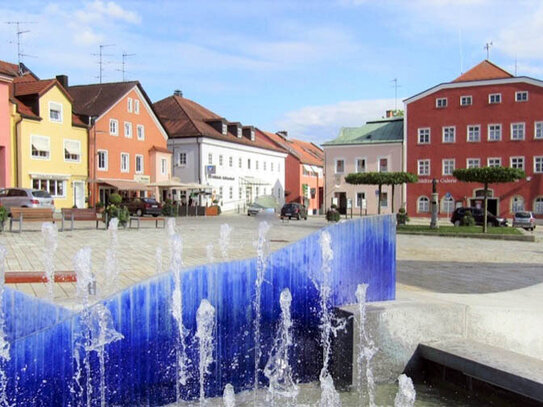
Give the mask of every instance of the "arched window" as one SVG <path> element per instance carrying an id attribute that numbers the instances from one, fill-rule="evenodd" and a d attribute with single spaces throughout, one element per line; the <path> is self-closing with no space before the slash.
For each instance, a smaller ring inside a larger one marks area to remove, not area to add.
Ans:
<path id="1" fill-rule="evenodd" d="M 430 208 L 430 202 L 429 198 L 425 196 L 422 196 L 417 199 L 417 212 L 420 213 L 428 213 Z"/>
<path id="2" fill-rule="evenodd" d="M 514 213 L 519 211 L 523 211 L 525 210 L 525 206 L 524 199 L 522 196 L 514 196 L 512 199 L 512 207 L 511 211 Z"/>
<path id="3" fill-rule="evenodd" d="M 454 210 L 454 198 L 451 196 L 447 197 L 443 197 L 441 203 L 441 212 L 443 213 L 447 213 L 451 214 Z"/>
<path id="4" fill-rule="evenodd" d="M 540 196 L 535 199 L 534 204 L 533 210 L 535 214 L 543 214 L 543 197 L 541 196 Z"/>

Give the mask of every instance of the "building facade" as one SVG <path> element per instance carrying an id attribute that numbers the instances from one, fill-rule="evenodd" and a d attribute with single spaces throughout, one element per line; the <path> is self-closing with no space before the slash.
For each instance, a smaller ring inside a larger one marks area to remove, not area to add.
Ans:
<path id="1" fill-rule="evenodd" d="M 17 65 L 6 63 L 0 60 L 0 188 L 3 188 L 12 186 L 11 171 L 11 156 L 12 146 L 11 142 L 10 119 L 11 112 L 10 95 L 10 87 L 14 77 L 16 77 L 18 68 Z"/>
<path id="2" fill-rule="evenodd" d="M 378 213 L 378 185 L 353 185 L 345 183 L 345 176 L 351 173 L 364 172 L 395 172 L 402 171 L 403 163 L 403 118 L 388 118 L 367 122 L 364 126 L 351 128 L 342 128 L 337 138 L 323 144 L 325 156 L 325 208 L 329 209 L 332 204 L 338 205 L 340 213 L 358 215 L 374 214 Z M 392 186 L 383 186 L 381 194 L 381 213 L 392 213 L 392 200 L 394 194 L 394 210 L 396 211 L 405 203 L 405 195 L 402 187 L 396 186 L 393 192 Z"/>
<path id="3" fill-rule="evenodd" d="M 286 152 L 274 144 L 259 130 L 251 126 L 243 126 L 238 122 L 230 122 L 195 102 L 185 98 L 178 92 L 173 95 L 155 103 L 154 107 L 169 134 L 168 148 L 173 154 L 173 175 L 183 183 L 196 184 L 209 191 L 210 195 L 197 197 L 203 205 L 216 201 L 224 211 L 242 210 L 260 195 L 273 195 L 281 205 L 284 201 L 285 185 L 285 162 Z M 178 198 L 183 201 L 192 198 L 184 196 Z"/>
<path id="4" fill-rule="evenodd" d="M 419 183 L 407 185 L 407 206 L 410 216 L 429 216 L 433 178 L 437 182 L 440 216 L 448 217 L 456 206 L 481 206 L 484 194 L 482 184 L 458 182 L 452 175 L 453 169 L 489 166 L 498 166 L 520 168 L 526 172 L 527 178 L 517 182 L 491 185 L 488 208 L 491 213 L 504 217 L 510 216 L 518 210 L 530 210 L 539 216 L 543 216 L 543 112 L 543 81 L 525 77 L 515 77 L 487 60 L 478 65 L 451 82 L 438 85 L 410 98 L 405 101 L 406 123 L 405 130 L 407 171 L 418 174 Z"/>
<path id="5" fill-rule="evenodd" d="M 124 196 L 154 196 L 159 200 L 167 198 L 151 183 L 171 179 L 171 155 L 167 149 L 167 133 L 155 114 L 150 100 L 138 81 L 132 82 L 106 83 L 67 87 L 74 100 L 74 110 L 88 119 L 90 125 L 89 136 L 89 182 L 90 204 L 95 205 L 98 201 L 107 203 L 109 195 L 115 191 Z"/>

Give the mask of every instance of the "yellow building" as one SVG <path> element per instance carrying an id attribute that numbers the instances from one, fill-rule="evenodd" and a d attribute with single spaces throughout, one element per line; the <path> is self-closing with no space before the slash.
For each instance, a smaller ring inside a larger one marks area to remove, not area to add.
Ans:
<path id="1" fill-rule="evenodd" d="M 53 196 L 56 210 L 75 206 L 82 208 L 86 206 L 86 198 L 88 171 L 88 139 L 87 125 L 77 116 L 72 114 L 72 99 L 57 79 L 43 80 L 35 80 L 34 78 L 22 77 L 14 79 L 12 92 L 11 133 L 12 140 L 11 159 L 12 164 L 11 175 L 11 185 L 21 187 L 47 190 Z"/>

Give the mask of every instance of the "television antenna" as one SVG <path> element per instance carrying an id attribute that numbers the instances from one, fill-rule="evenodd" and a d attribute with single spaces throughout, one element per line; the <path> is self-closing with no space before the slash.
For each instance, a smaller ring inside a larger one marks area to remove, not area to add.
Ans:
<path id="1" fill-rule="evenodd" d="M 393 86 L 395 90 L 395 111 L 397 111 L 397 93 L 398 87 L 400 87 L 402 86 L 398 84 L 398 80 L 399 79 L 395 78 L 390 82 L 393 82 Z"/>
<path id="2" fill-rule="evenodd" d="M 22 58 L 26 56 L 29 57 L 33 57 L 32 55 L 28 55 L 23 53 L 22 46 L 22 35 L 30 32 L 30 30 L 21 30 L 21 24 L 36 24 L 36 22 L 30 21 L 7 21 L 6 24 L 11 25 L 16 25 L 17 45 L 17 58 L 19 70 L 21 70 L 20 66 L 22 62 Z M 11 40 L 10 43 L 14 43 Z"/>
<path id="3" fill-rule="evenodd" d="M 102 83 L 103 71 L 103 56 L 112 56 L 109 54 L 103 54 L 103 50 L 104 48 L 113 46 L 116 44 L 100 44 L 99 47 L 99 53 L 97 54 L 94 53 L 90 55 L 97 56 L 99 56 L 99 83 Z"/>
<path id="4" fill-rule="evenodd" d="M 122 57 L 122 67 L 121 69 L 117 69 L 117 71 L 121 71 L 122 73 L 122 79 L 123 83 L 125 81 L 125 77 L 126 69 L 125 70 L 126 62 L 126 58 L 129 57 L 137 55 L 135 53 L 129 54 L 125 52 L 123 52 Z"/>
<path id="5" fill-rule="evenodd" d="M 486 43 L 484 47 L 484 48 L 486 51 L 487 56 L 486 59 L 489 60 L 490 50 L 490 49 L 493 45 L 493 42 L 491 41 L 487 43 Z"/>

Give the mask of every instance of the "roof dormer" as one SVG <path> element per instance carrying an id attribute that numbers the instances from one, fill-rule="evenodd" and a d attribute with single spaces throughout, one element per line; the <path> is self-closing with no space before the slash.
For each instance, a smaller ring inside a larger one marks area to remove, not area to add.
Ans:
<path id="1" fill-rule="evenodd" d="M 230 122 L 228 125 L 228 132 L 235 136 L 236 137 L 241 138 L 242 136 L 242 126 L 240 122 Z"/>
<path id="2" fill-rule="evenodd" d="M 227 135 L 228 127 L 228 123 L 225 118 L 215 118 L 213 119 L 209 119 L 205 121 L 208 124 L 212 127 L 218 132 L 225 136 Z"/>
<path id="3" fill-rule="evenodd" d="M 248 138 L 252 141 L 255 141 L 255 127 L 253 126 L 243 126 L 242 131 L 243 136 Z"/>

